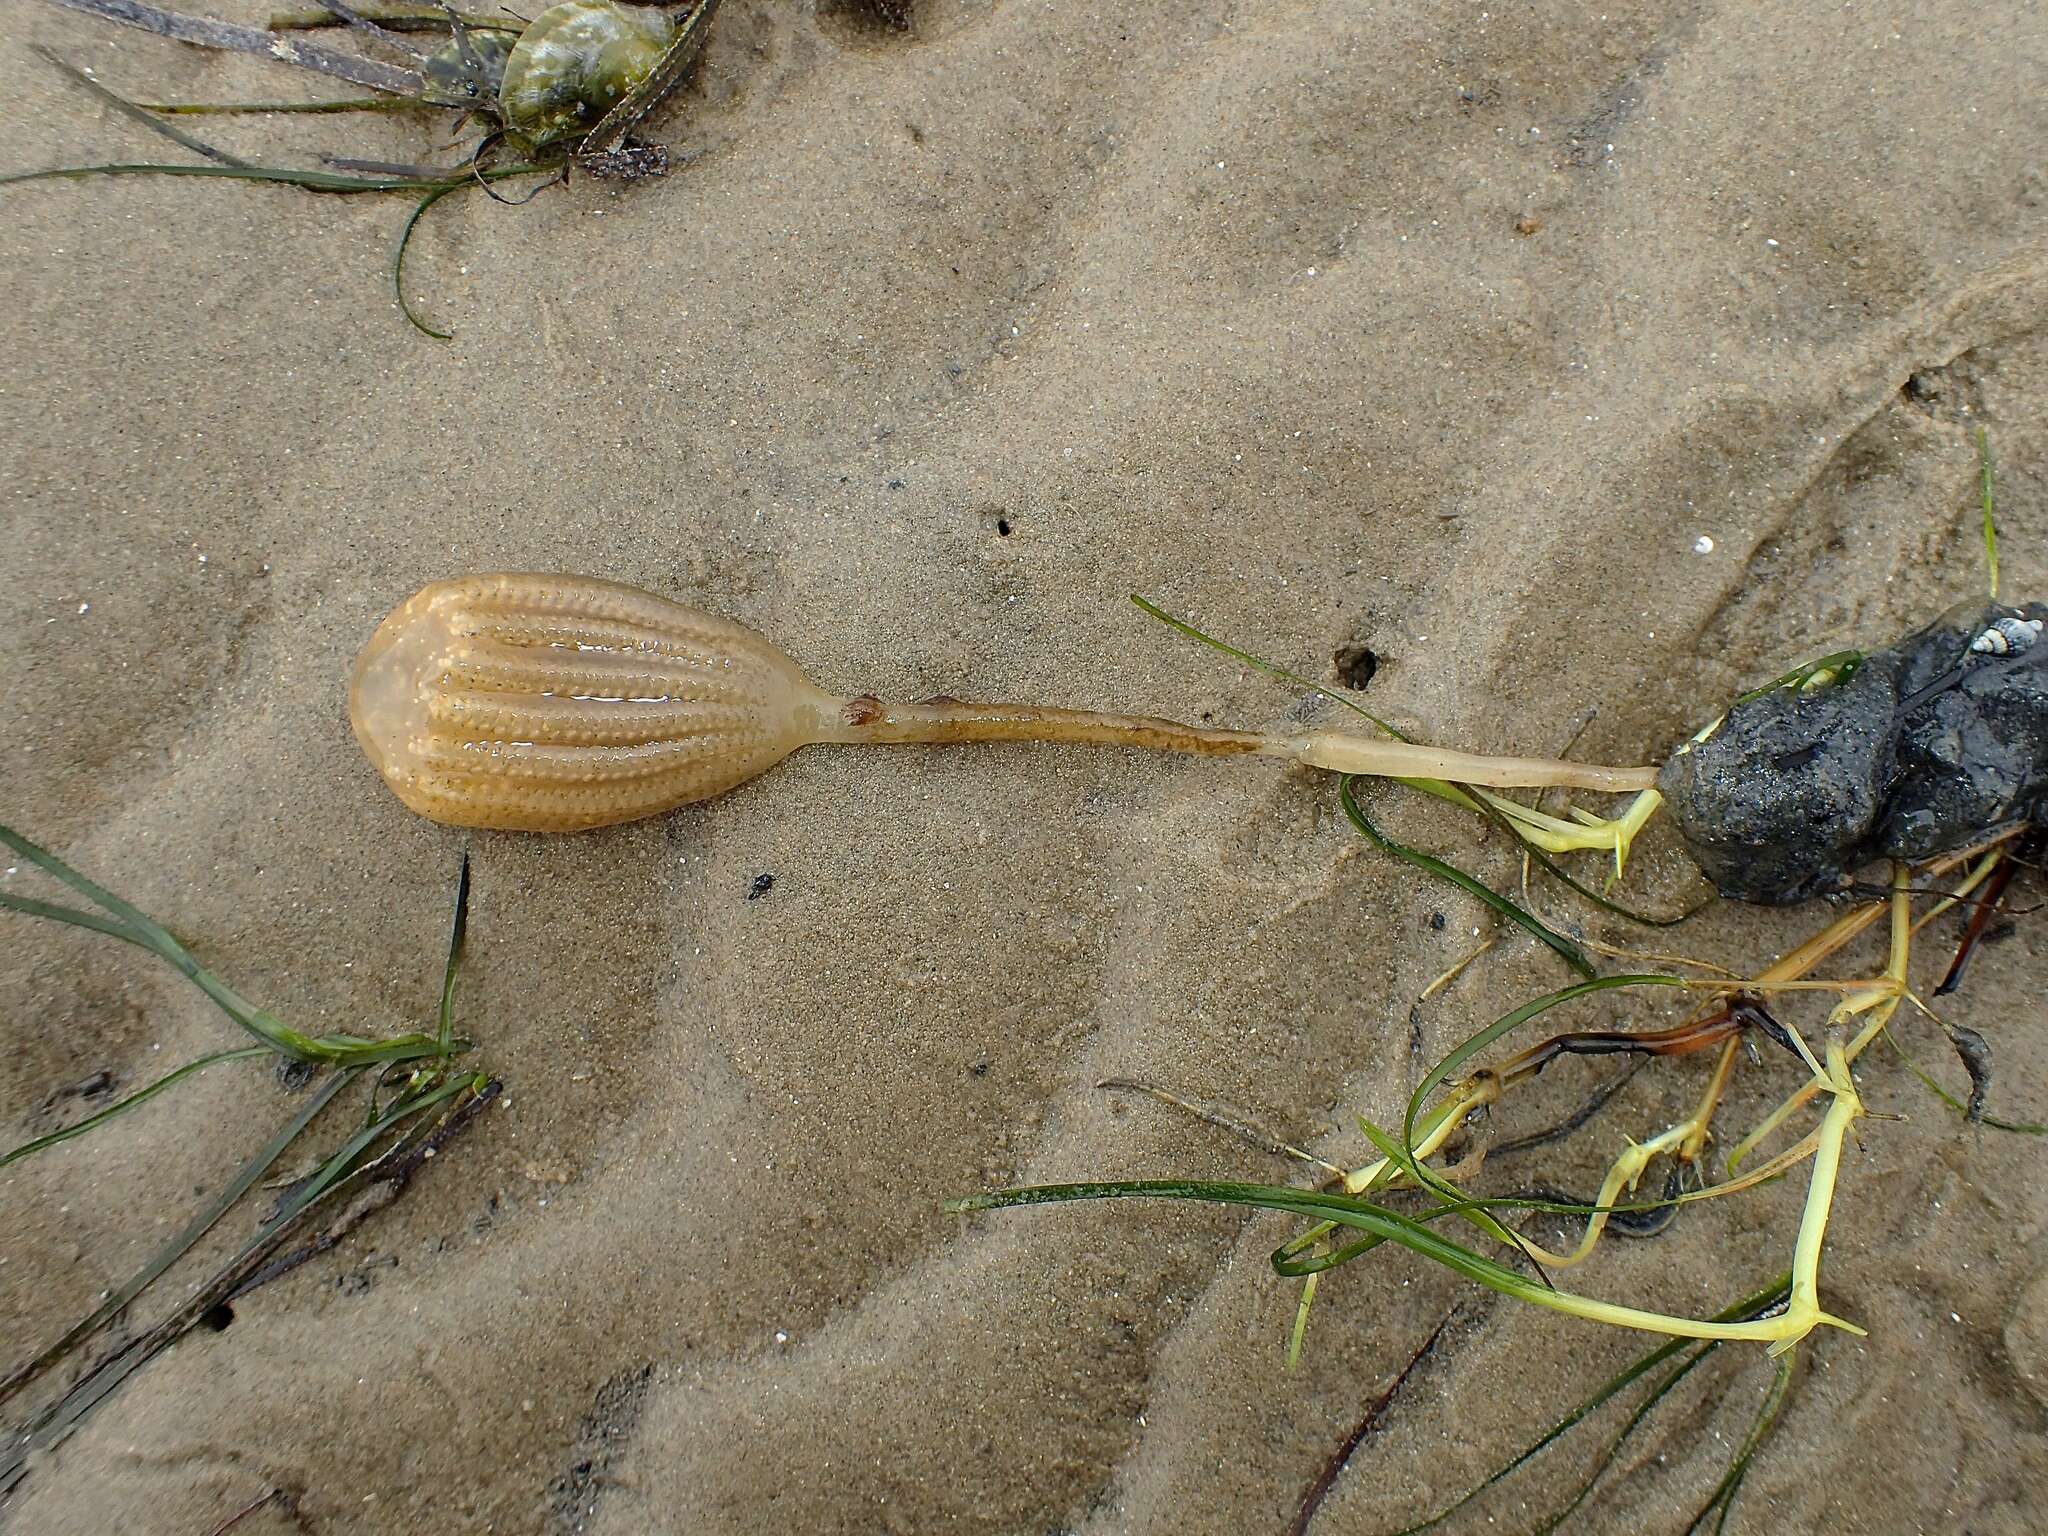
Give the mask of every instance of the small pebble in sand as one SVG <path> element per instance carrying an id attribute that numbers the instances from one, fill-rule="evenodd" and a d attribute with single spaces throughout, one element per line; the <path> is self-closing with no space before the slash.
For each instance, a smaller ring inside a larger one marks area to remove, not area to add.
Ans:
<path id="1" fill-rule="evenodd" d="M 1695 541 L 1692 547 L 1694 553 L 1702 555 L 1711 554 L 1716 546 L 1711 536 L 1702 534 Z"/>

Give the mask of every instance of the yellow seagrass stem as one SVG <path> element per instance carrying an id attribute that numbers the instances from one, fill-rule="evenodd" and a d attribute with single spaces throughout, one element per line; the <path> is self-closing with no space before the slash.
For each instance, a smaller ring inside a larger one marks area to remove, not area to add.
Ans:
<path id="1" fill-rule="evenodd" d="M 1868 1013 L 1868 1019 L 1846 1048 L 1845 1060 L 1853 1062 L 1893 1017 L 1906 994 L 1913 925 L 1911 909 L 1910 872 L 1906 864 L 1894 862 L 1890 901 L 1890 950 L 1886 972 L 1867 987 L 1844 998 L 1830 1013 L 1827 1026 L 1831 1031 L 1850 1018 Z M 1753 1150 L 1795 1112 L 1829 1086 L 1818 1075 L 1802 1085 L 1731 1149 L 1727 1169 L 1732 1173 Z"/>
<path id="2" fill-rule="evenodd" d="M 1617 878 L 1622 873 L 1631 843 L 1664 802 L 1656 789 L 1639 790 L 1622 816 L 1612 819 L 1597 818 L 1574 806 L 1571 820 L 1553 817 L 1497 795 L 1475 791 L 1486 804 L 1509 821 L 1523 840 L 1553 855 L 1584 850 L 1611 850 L 1615 853 Z"/>
<path id="3" fill-rule="evenodd" d="M 1825 1322 L 1862 1336 L 1864 1330 L 1824 1312 L 1819 1305 L 1818 1274 L 1820 1257 L 1840 1166 L 1843 1143 L 1851 1123 L 1864 1112 L 1850 1072 L 1848 1055 L 1839 1041 L 1831 1040 L 1827 1048 L 1825 1088 L 1834 1095 L 1819 1132 L 1812 1176 L 1795 1249 L 1791 1296 L 1782 1321 L 1787 1328 L 1766 1353 L 1776 1356 L 1800 1341 L 1815 1326 Z"/>
<path id="4" fill-rule="evenodd" d="M 1591 1321 L 1688 1338 L 1764 1342 L 1774 1357 L 1797 1344 L 1817 1326 L 1829 1325 L 1863 1337 L 1865 1329 L 1825 1311 L 1819 1303 L 1819 1262 L 1840 1167 L 1843 1143 L 1851 1123 L 1864 1112 L 1850 1074 L 1846 1053 L 1839 1041 L 1830 1041 L 1821 1088 L 1834 1096 L 1826 1116 L 1815 1136 L 1814 1166 L 1795 1249 L 1792 1286 L 1786 1309 L 1776 1316 L 1738 1323 L 1716 1323 L 1620 1306 L 1569 1293 L 1533 1287 L 1522 1299 Z"/>

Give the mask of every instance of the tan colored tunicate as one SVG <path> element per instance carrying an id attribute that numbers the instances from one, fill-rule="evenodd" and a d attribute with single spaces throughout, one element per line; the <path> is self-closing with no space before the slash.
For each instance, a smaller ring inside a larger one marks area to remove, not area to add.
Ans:
<path id="1" fill-rule="evenodd" d="M 1367 739 L 1329 731 L 1266 733 L 1192 726 L 1154 717 L 939 697 L 905 705 L 828 695 L 811 684 L 788 656 L 750 629 L 628 586 L 588 577 L 514 573 L 465 577 L 425 587 L 382 622 L 357 661 L 350 693 L 351 721 L 367 755 L 402 801 L 424 816 L 452 825 L 534 831 L 574 831 L 628 821 L 714 796 L 760 774 L 804 744 L 919 745 L 1014 741 L 1106 745 L 1209 756 L 1264 755 L 1338 772 L 1430 778 L 1483 786 L 1570 786 L 1609 791 L 1647 791 L 1657 770 L 1480 756 L 1404 741 Z"/>
<path id="2" fill-rule="evenodd" d="M 588 577 L 511 573 L 468 577 L 431 584 L 394 611 L 376 631 L 357 660 L 350 691 L 351 722 L 366 753 L 401 801 L 427 818 L 453 825 L 533 831 L 572 831 L 627 821 L 715 795 L 755 776 L 819 733 L 819 716 L 835 704 L 806 681 L 792 660 L 751 630 L 630 587 Z"/>

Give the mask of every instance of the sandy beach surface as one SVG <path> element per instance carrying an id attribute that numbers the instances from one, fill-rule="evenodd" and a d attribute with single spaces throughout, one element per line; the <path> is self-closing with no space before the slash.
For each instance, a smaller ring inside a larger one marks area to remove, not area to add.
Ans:
<path id="1" fill-rule="evenodd" d="M 0 1506 L 0 1531 L 206 1533 L 274 1487 L 235 1531 L 1236 1533 L 1396 1531 L 1504 1462 L 1645 1343 L 1494 1297 L 1410 1256 L 1382 1252 L 1326 1277 L 1297 1370 L 1283 1356 L 1299 1290 L 1267 1263 L 1298 1223 L 1219 1207 L 1128 1203 L 951 1216 L 946 1198 L 1012 1182 L 1183 1175 L 1309 1184 L 1314 1174 L 1105 1078 L 1151 1081 L 1347 1165 L 1451 1044 L 1569 973 L 1514 929 L 1426 1003 L 1418 994 L 1498 927 L 1478 903 L 1370 850 L 1341 817 L 1332 779 L 1261 760 L 1210 762 L 1071 748 L 811 749 L 714 803 L 587 836 L 467 835 L 416 819 L 381 785 L 348 733 L 346 670 L 380 617 L 427 580 L 479 569 L 573 570 L 632 582 L 755 625 L 835 691 L 1018 698 L 1262 726 L 1336 713 L 1147 619 L 1133 591 L 1330 685 L 1339 651 L 1371 649 L 1370 708 L 1443 744 L 1616 763 L 1655 762 L 1738 692 L 1828 649 L 1884 642 L 1982 588 L 1975 428 L 1996 453 L 2005 591 L 2048 597 L 2048 20 L 2035 4 L 921 3 L 907 35 L 846 9 L 727 0 L 697 78 L 651 125 L 691 161 L 661 183 L 554 187 L 517 209 L 469 193 L 428 214 L 406 261 L 406 291 L 451 342 L 417 335 L 394 307 L 388 259 L 409 204 L 215 180 L 39 182 L 0 189 L 1 818 L 163 919 L 230 983 L 300 1028 L 394 1032 L 430 1022 L 461 850 L 476 882 L 458 1018 L 505 1095 L 385 1212 L 137 1374 Z M 2048 1152 L 2039 1138 L 1964 1127 L 1885 1049 L 1872 1050 L 1823 1272 L 1827 1303 L 1870 1334 L 1817 1333 L 1727 1529 L 2018 1536 L 2048 1517 Z M 131 1272 L 305 1100 L 265 1065 L 216 1068 L 111 1128 L 0 1171 L 0 1366 L 28 1359 Z M 60 1091 L 104 1071 L 124 1090 L 238 1036 L 167 966 L 112 940 L 0 913 L 0 1144 L 13 1145 L 84 1112 Z M 185 157 L 60 77 L 38 44 L 141 100 L 348 95 L 273 62 L 203 53 L 26 0 L 9 0 L 0 45 L 14 102 L 0 168 Z M 1628 1442 L 1572 1530 L 1679 1532 L 1709 1495 L 1772 1379 L 1758 1347 L 1716 1352 Z M 1704 1316 L 1788 1262 L 1804 1171 L 1558 1276 L 1576 1290 Z M 1994 1115 L 2048 1120 L 2047 936 L 2023 916 L 1945 1008 L 1992 1045 Z M 1707 1072 L 1700 1058 L 1647 1067 L 1575 1137 L 1487 1171 L 1488 1188 L 1591 1192 L 1619 1147 L 1684 1115 Z M 446 118 L 203 120 L 204 133 L 262 164 L 442 154 Z M 1674 932 L 1631 929 L 1549 888 L 1543 907 L 1599 939 L 1759 969 L 1828 914 L 1715 907 Z M 1520 1533 L 1565 1503 L 1622 1420 L 1615 1408 L 1451 1526 Z M 1391 831 L 1513 886 L 1520 860 L 1471 817 L 1391 786 L 1367 797 Z M 1502 1138 L 1555 1123 L 1621 1067 L 1560 1064 L 1496 1117 Z M 1667 828 L 1632 862 L 1629 899 L 1672 912 L 1703 892 Z M 1779 1052 L 1738 1073 L 1721 1125 L 1730 1140 L 1800 1081 Z M 134 1311 L 146 1327 L 252 1230 L 243 1210 Z M 1682 1000 L 1610 993 L 1563 1022 L 1647 1028 L 1681 1017 Z M 1954 1092 L 1964 1078 L 1934 1026 L 1903 1013 L 1899 1043 Z M 1932 986 L 1955 919 L 1927 931 L 1915 981 Z M 1367 1434 L 1368 1413 L 1441 1324 L 1444 1330 Z M 260 23 L 259 0 L 207 0 L 213 15 Z"/>

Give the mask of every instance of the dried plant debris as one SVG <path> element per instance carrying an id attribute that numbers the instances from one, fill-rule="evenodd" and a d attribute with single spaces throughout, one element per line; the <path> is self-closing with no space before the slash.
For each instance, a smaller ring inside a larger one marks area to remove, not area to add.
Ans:
<path id="1" fill-rule="evenodd" d="M 111 162 L 0 173 L 0 183 L 116 176 L 216 177 L 282 184 L 331 194 L 403 193 L 418 199 L 393 256 L 393 279 L 405 318 L 426 335 L 448 339 L 414 314 L 401 288 L 404 250 L 422 214 L 445 195 L 476 184 L 501 201 L 521 201 L 566 178 L 572 166 L 594 177 L 636 182 L 665 175 L 673 163 L 667 148 L 636 136 L 646 119 L 688 78 L 701 53 L 721 0 L 693 0 L 681 5 L 636 5 L 614 0 L 563 0 L 526 21 L 512 12 L 469 16 L 442 5 L 355 8 L 341 0 L 323 0 L 316 11 L 280 13 L 263 30 L 170 11 L 135 0 L 49 0 L 52 4 L 193 45 L 260 55 L 379 93 L 345 100 L 148 104 L 129 101 L 52 54 L 45 59 L 103 102 L 202 159 L 202 163 Z M 474 126 L 475 136 L 450 163 L 400 164 L 328 156 L 319 167 L 257 165 L 173 126 L 166 118 L 241 113 L 407 111 L 455 112 L 457 134 Z M 346 26 L 397 63 L 310 43 L 302 34 L 321 26 Z M 506 199 L 492 183 L 540 177 L 525 197 Z"/>
<path id="2" fill-rule="evenodd" d="M 2039 645 L 2048 607 L 1969 603 L 1959 606 L 1895 646 L 1860 655 L 1847 652 L 1737 702 L 1714 727 L 1673 754 L 1659 782 L 1692 855 L 1723 895 L 1751 902 L 1787 904 L 1845 888 L 1857 872 L 1881 857 L 1916 861 L 1964 848 L 2038 818 L 2048 797 L 2048 646 Z"/>
<path id="3" fill-rule="evenodd" d="M 38 870 L 87 903 L 81 907 L 0 887 L 0 910 L 62 923 L 120 939 L 157 955 L 186 977 L 257 1043 L 203 1056 L 67 1127 L 35 1138 L 0 1155 L 2 1167 L 98 1129 L 211 1065 L 267 1056 L 292 1072 L 287 1091 L 304 1097 L 291 1119 L 142 1266 L 64 1334 L 24 1361 L 0 1361 L 0 1407 L 8 1407 L 155 1292 L 155 1285 L 246 1200 L 351 1086 L 367 1089 L 368 1103 L 351 1134 L 320 1149 L 307 1173 L 292 1179 L 226 1264 L 201 1283 L 187 1285 L 170 1313 L 114 1342 L 73 1383 L 0 1430 L 0 1500 L 26 1478 L 36 1456 L 60 1444 L 127 1380 L 195 1327 L 230 1327 L 236 1298 L 334 1247 L 403 1192 L 417 1172 L 498 1097 L 498 1080 L 457 1060 L 473 1049 L 452 1027 L 456 977 L 465 942 L 470 864 L 460 866 L 436 1029 L 382 1037 L 300 1032 L 228 987 L 163 926 L 9 826 L 0 825 L 0 844 L 22 861 L 10 874 Z M 154 1217 L 160 1223 L 178 1207 L 167 1202 Z"/>

